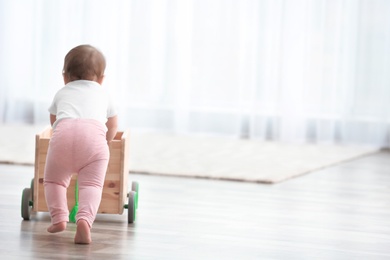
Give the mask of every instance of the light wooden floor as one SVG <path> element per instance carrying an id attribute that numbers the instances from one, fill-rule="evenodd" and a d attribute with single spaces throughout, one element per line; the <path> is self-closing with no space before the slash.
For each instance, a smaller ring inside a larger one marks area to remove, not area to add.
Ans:
<path id="1" fill-rule="evenodd" d="M 140 196 L 139 209 L 136 224 L 127 225 L 127 215 L 99 215 L 94 225 L 92 233 L 93 243 L 89 245 L 74 245 L 73 240 L 75 228 L 74 224 L 70 224 L 65 232 L 58 234 L 50 234 L 45 231 L 50 222 L 47 213 L 37 213 L 31 221 L 23 221 L 20 216 L 20 201 L 23 188 L 28 187 L 33 176 L 33 168 L 24 166 L 0 165 L 0 214 L 1 236 L 0 250 L 2 259 L 268 259 L 390 259 L 390 153 L 380 153 L 329 168 L 275 185 L 268 185 L 140 175 L 131 175 L 129 181 L 136 180 L 140 182 Z"/>

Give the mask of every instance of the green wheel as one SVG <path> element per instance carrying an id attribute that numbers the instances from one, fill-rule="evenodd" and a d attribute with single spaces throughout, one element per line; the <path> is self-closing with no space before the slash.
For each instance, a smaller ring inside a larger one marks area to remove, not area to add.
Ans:
<path id="1" fill-rule="evenodd" d="M 139 183 L 134 181 L 132 182 L 132 186 L 131 190 L 136 193 L 135 196 L 135 205 L 136 209 L 138 209 L 138 205 L 139 193 Z"/>
<path id="2" fill-rule="evenodd" d="M 33 203 L 30 203 L 32 198 L 31 189 L 29 188 L 25 188 L 23 191 L 22 195 L 21 208 L 21 215 L 24 220 L 30 220 L 31 212 L 31 204 Z"/>
<path id="3" fill-rule="evenodd" d="M 136 216 L 136 193 L 134 191 L 130 191 L 132 192 L 129 192 L 127 210 L 128 208 L 128 223 L 134 223 Z"/>

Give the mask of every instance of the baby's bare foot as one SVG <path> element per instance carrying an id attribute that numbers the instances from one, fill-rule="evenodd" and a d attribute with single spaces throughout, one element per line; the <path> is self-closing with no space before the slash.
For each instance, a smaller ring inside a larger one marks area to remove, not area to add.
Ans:
<path id="1" fill-rule="evenodd" d="M 77 222 L 77 227 L 76 234 L 74 240 L 75 243 L 78 244 L 87 244 L 91 243 L 91 237 L 89 224 L 85 221 L 85 220 L 81 219 Z"/>
<path id="2" fill-rule="evenodd" d="M 47 228 L 47 231 L 51 233 L 55 233 L 63 231 L 66 229 L 66 222 L 59 222 L 61 223 L 53 224 Z"/>

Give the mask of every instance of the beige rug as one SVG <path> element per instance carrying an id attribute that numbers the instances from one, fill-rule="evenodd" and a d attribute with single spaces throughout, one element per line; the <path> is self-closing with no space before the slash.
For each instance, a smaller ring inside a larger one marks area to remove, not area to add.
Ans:
<path id="1" fill-rule="evenodd" d="M 130 172 L 150 174 L 229 180 L 263 183 L 276 183 L 345 161 L 376 152 L 375 148 L 356 146 L 316 145 L 305 145 L 258 141 L 240 140 L 221 137 L 207 137 L 179 136 L 163 134 L 140 133 L 130 132 Z M 41 131 L 45 126 L 18 126 L 0 125 L 0 163 L 26 164 L 30 165 L 34 164 L 35 134 Z"/>

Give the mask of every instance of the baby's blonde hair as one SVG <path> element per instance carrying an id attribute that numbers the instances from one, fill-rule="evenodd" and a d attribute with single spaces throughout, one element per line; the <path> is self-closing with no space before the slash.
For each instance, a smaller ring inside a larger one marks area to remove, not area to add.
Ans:
<path id="1" fill-rule="evenodd" d="M 90 45 L 79 45 L 69 51 L 64 60 L 63 74 L 69 81 L 82 80 L 98 81 L 103 77 L 106 65 L 105 59 L 103 55 L 99 50 L 94 47 Z"/>

